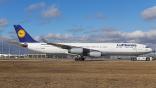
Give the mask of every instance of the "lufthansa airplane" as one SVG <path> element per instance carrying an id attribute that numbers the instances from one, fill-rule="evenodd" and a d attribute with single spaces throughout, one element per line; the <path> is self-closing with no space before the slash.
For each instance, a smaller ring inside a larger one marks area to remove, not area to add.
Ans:
<path id="1" fill-rule="evenodd" d="M 62 53 L 66 54 L 75 55 L 75 60 L 78 61 L 84 61 L 86 57 L 99 57 L 103 56 L 118 55 L 131 55 L 136 56 L 152 52 L 152 49 L 147 46 L 143 44 L 131 43 L 46 43 L 48 42 L 42 43 L 37 41 L 32 38 L 24 28 L 21 27 L 23 26 L 18 25 L 14 25 L 15 30 L 19 39 L 21 46 L 22 46 L 31 50 L 40 52 L 45 53 Z"/>

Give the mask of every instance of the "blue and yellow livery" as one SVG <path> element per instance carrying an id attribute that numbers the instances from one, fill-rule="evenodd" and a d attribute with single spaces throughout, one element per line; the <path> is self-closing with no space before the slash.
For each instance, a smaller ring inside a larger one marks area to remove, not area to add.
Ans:
<path id="1" fill-rule="evenodd" d="M 14 27 L 20 42 L 25 43 L 34 43 L 38 41 L 35 40 L 26 32 L 24 28 L 21 27 L 23 26 L 18 25 L 14 25 Z"/>

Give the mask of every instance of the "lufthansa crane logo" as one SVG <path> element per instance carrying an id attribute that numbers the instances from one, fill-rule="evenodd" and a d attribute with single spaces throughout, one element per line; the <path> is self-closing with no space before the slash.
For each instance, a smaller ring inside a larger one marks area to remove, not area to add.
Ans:
<path id="1" fill-rule="evenodd" d="M 22 29 L 21 28 L 18 32 L 18 36 L 21 38 L 24 38 L 26 34 L 24 30 Z"/>

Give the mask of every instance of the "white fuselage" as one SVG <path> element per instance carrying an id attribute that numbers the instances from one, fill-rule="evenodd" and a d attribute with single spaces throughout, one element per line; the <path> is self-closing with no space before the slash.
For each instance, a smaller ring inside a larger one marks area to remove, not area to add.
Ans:
<path id="1" fill-rule="evenodd" d="M 147 46 L 143 44 L 129 43 L 58 43 L 60 44 L 73 46 L 85 48 L 95 50 L 102 52 L 103 55 L 139 55 L 151 52 L 152 50 L 152 49 L 147 47 Z M 28 45 L 28 49 L 44 53 L 63 53 L 68 54 L 68 50 L 67 49 L 63 49 L 52 45 L 48 45 L 47 43 L 27 43 Z"/>

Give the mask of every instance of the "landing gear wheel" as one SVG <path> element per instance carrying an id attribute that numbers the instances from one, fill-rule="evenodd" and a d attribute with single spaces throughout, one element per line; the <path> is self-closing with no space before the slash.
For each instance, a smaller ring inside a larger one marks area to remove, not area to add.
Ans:
<path id="1" fill-rule="evenodd" d="M 75 61 L 84 61 L 86 59 L 83 57 L 77 57 L 76 56 Z"/>
<path id="2" fill-rule="evenodd" d="M 78 61 L 80 59 L 76 58 L 75 57 L 75 61 Z"/>
<path id="3" fill-rule="evenodd" d="M 85 59 L 86 58 L 82 57 L 81 56 L 80 61 L 84 61 Z"/>
<path id="4" fill-rule="evenodd" d="M 151 58 L 147 57 L 146 61 L 150 61 L 150 59 Z"/>

